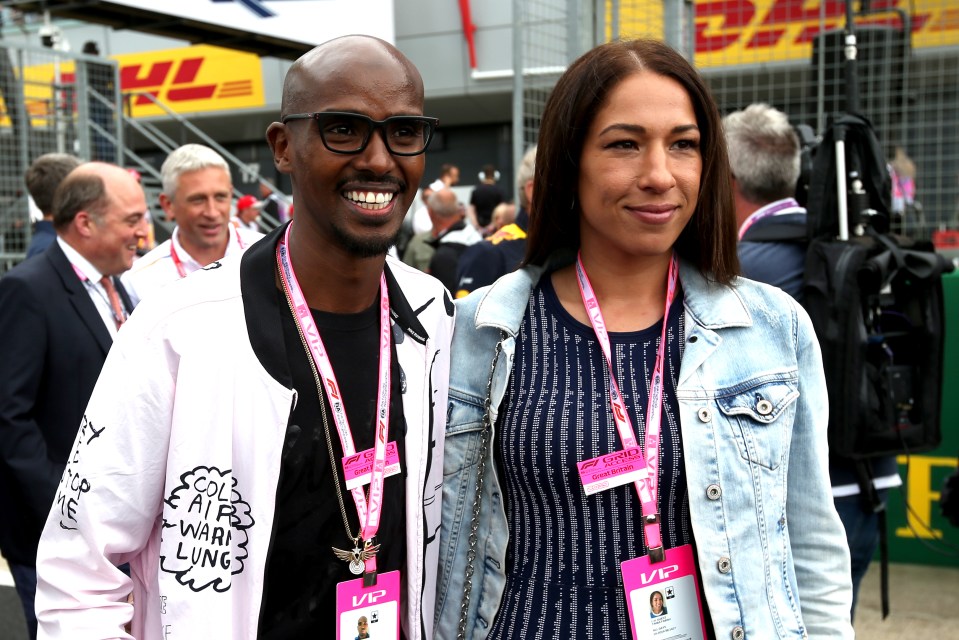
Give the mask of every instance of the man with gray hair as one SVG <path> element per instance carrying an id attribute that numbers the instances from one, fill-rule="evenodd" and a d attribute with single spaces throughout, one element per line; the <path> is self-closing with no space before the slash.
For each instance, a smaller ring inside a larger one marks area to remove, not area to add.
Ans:
<path id="1" fill-rule="evenodd" d="M 468 247 L 482 240 L 479 233 L 465 218 L 465 213 L 454 192 L 448 188 L 443 188 L 432 193 L 427 200 L 427 207 L 432 224 L 431 239 L 427 242 L 436 249 L 430 259 L 428 272 L 439 280 L 451 291 L 456 285 L 457 266 L 461 256 Z"/>
<path id="2" fill-rule="evenodd" d="M 768 228 L 790 230 L 799 241 L 805 238 L 806 212 L 793 197 L 800 171 L 800 142 L 786 114 L 765 104 L 758 103 L 724 117 L 724 125 L 733 179 L 733 187 L 740 243 L 739 252 L 743 275 L 780 287 L 801 302 L 801 288 L 804 271 L 805 245 L 794 241 L 770 242 L 765 240 L 763 235 Z"/>
<path id="3" fill-rule="evenodd" d="M 800 146 L 799 139 L 786 114 L 760 102 L 724 117 L 724 126 L 733 178 L 733 186 L 740 240 L 738 250 L 743 276 L 777 286 L 801 302 L 807 245 L 806 212 L 793 197 L 800 172 Z M 845 528 L 852 561 L 853 614 L 856 606 L 859 585 L 879 544 L 880 528 L 879 512 L 885 509 L 887 489 L 901 485 L 895 458 L 881 457 L 870 460 L 868 472 L 875 488 L 876 504 L 867 504 L 861 491 L 854 463 L 831 455 L 829 467 L 834 503 Z"/>
<path id="4" fill-rule="evenodd" d="M 233 196 L 232 181 L 228 164 L 216 151 L 203 145 L 187 143 L 171 152 L 161 167 L 162 192 L 158 199 L 168 219 L 177 222 L 172 237 L 159 245 L 136 262 L 131 270 L 124 275 L 123 281 L 135 305 L 156 290 L 228 255 L 242 252 L 262 236 L 259 232 L 246 229 L 232 223 L 230 213 Z"/>
<path id="5" fill-rule="evenodd" d="M 33 235 L 26 254 L 27 258 L 43 252 L 56 240 L 56 233 L 53 222 L 53 200 L 56 189 L 66 176 L 81 163 L 80 159 L 72 155 L 63 153 L 47 153 L 36 158 L 23 175 L 28 192 L 42 215 L 42 219 L 36 221 L 33 228 Z"/>

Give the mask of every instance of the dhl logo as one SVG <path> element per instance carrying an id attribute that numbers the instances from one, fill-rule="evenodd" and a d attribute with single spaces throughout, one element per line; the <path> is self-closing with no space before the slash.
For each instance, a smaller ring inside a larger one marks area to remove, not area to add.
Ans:
<path id="1" fill-rule="evenodd" d="M 263 84 L 259 58 L 255 55 L 211 46 L 201 45 L 182 49 L 118 56 L 121 90 L 149 94 L 175 111 L 205 111 L 260 106 L 264 104 Z M 163 113 L 146 95 L 140 95 L 132 102 L 133 117 Z"/>
<path id="2" fill-rule="evenodd" d="M 260 63 L 256 55 L 210 46 L 201 45 L 178 49 L 114 56 L 119 65 L 120 87 L 123 92 L 148 93 L 175 112 L 198 112 L 263 106 L 265 101 Z M 60 63 L 57 68 L 52 64 L 35 65 L 24 68 L 23 77 L 27 112 L 37 126 L 41 126 L 54 114 L 55 104 L 61 113 L 76 112 L 75 92 L 76 72 L 73 61 Z M 145 95 L 139 95 L 131 102 L 131 116 L 138 117 L 166 114 Z M 0 125 L 9 125 L 9 120 L 4 118 Z"/>
<path id="3" fill-rule="evenodd" d="M 695 61 L 699 67 L 718 67 L 750 63 L 806 59 L 810 58 L 812 42 L 820 31 L 845 28 L 846 0 L 695 0 Z M 872 14 L 855 18 L 856 26 L 883 26 L 902 27 L 899 10 L 911 16 L 912 44 L 916 48 L 959 45 L 959 7 L 949 0 L 874 0 L 871 5 Z M 636 3 L 630 11 L 624 8 L 621 17 L 623 35 L 662 35 L 662 9 L 651 1 Z"/>

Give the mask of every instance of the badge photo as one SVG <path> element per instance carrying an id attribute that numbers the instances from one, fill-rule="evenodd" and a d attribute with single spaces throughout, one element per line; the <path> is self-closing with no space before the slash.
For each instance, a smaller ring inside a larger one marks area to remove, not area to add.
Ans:
<path id="1" fill-rule="evenodd" d="M 399 640 L 400 592 L 400 571 L 392 571 L 378 576 L 376 585 L 364 588 L 362 578 L 337 584 L 337 603 L 336 640 Z"/>

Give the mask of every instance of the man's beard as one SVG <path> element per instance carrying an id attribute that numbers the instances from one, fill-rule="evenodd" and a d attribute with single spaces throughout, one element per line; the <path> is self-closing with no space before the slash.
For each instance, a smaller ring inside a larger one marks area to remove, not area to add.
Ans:
<path id="1" fill-rule="evenodd" d="M 402 227 L 398 227 L 394 233 L 387 237 L 366 237 L 360 238 L 346 232 L 335 223 L 331 225 L 333 233 L 342 248 L 358 258 L 368 258 L 377 257 L 386 254 L 391 247 L 395 245 L 401 231 Z"/>

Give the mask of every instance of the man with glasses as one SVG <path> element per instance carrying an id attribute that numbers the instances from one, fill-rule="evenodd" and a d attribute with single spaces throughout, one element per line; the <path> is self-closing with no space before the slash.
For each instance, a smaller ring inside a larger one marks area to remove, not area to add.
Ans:
<path id="1" fill-rule="evenodd" d="M 412 63 L 391 44 L 366 36 L 347 36 L 321 45 L 294 62 L 285 79 L 280 118 L 266 134 L 278 170 L 290 175 L 297 216 L 238 257 L 226 258 L 148 298 L 129 322 L 99 382 L 46 527 L 40 553 L 37 609 L 42 631 L 57 637 L 113 637 L 129 622 L 133 637 L 333 637 L 345 637 L 360 616 L 376 614 L 376 638 L 432 638 L 452 303 L 439 282 L 386 256 L 419 185 L 436 120 L 423 116 L 423 81 Z M 130 579 L 112 567 L 130 561 Z"/>

